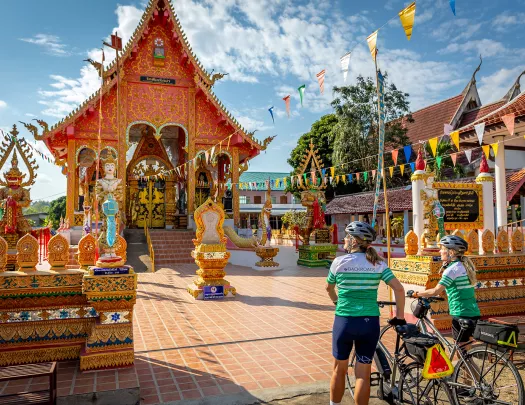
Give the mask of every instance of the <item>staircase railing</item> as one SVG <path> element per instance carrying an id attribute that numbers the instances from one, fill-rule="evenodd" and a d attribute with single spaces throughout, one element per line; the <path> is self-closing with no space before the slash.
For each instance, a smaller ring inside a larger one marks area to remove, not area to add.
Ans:
<path id="1" fill-rule="evenodd" d="M 150 232 L 148 227 L 147 226 L 146 221 L 144 224 L 144 231 L 146 238 L 147 243 L 151 262 L 151 272 L 155 272 L 155 258 L 154 249 L 151 240 Z"/>

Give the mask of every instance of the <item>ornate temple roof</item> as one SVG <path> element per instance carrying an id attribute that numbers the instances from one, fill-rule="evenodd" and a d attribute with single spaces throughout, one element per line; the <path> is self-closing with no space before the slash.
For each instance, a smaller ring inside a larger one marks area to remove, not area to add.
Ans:
<path id="1" fill-rule="evenodd" d="M 271 139 L 261 142 L 254 137 L 254 132 L 248 132 L 241 125 L 228 111 L 212 90 L 215 80 L 205 69 L 194 53 L 181 26 L 180 22 L 174 10 L 170 0 L 150 0 L 136 29 L 128 42 L 119 55 L 122 67 L 128 58 L 129 59 L 137 48 L 139 42 L 148 32 L 148 25 L 153 19 L 160 18 L 164 21 L 173 22 L 172 39 L 182 45 L 185 55 L 193 67 L 196 88 L 201 90 L 209 95 L 209 100 L 224 117 L 227 122 L 255 149 L 264 150 Z M 45 139 L 54 134 L 63 130 L 85 114 L 88 108 L 98 106 L 99 92 L 97 91 L 73 111 L 43 134 L 41 139 Z M 103 88 L 104 95 L 117 84 L 116 73 L 116 59 L 104 70 L 103 76 L 107 78 Z"/>

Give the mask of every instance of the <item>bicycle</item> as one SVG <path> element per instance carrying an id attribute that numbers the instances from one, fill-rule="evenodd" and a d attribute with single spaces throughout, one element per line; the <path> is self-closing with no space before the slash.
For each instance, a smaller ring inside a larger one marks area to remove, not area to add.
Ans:
<path id="1" fill-rule="evenodd" d="M 394 327 L 387 325 L 381 332 L 374 357 L 374 361 L 377 371 L 371 373 L 371 386 L 378 386 L 378 398 L 393 404 L 403 404 L 410 403 L 416 405 L 452 404 L 453 398 L 452 393 L 449 388 L 443 381 L 438 379 L 426 380 L 422 377 L 422 361 L 414 361 L 413 357 L 409 354 L 404 339 L 413 325 L 396 326 L 396 343 L 393 357 L 381 339 L 385 332 Z M 378 307 L 383 308 L 387 305 L 396 305 L 395 302 L 378 301 Z M 347 382 L 350 393 L 353 399 L 354 394 L 349 374 L 347 374 Z M 348 368 L 354 368 L 356 355 L 354 350 Z"/>
<path id="2" fill-rule="evenodd" d="M 523 382 L 518 370 L 510 359 L 514 351 L 523 351 L 525 348 L 521 346 L 512 349 L 500 346 L 492 347 L 487 343 L 479 342 L 467 351 L 468 346 L 472 344 L 472 341 L 461 343 L 456 341 L 452 343 L 443 336 L 429 319 L 428 314 L 431 309 L 431 304 L 435 302 L 444 301 L 444 298 L 436 297 L 429 298 L 418 298 L 416 306 L 412 311 L 418 320 L 415 325 L 424 333 L 431 333 L 436 336 L 449 353 L 449 357 L 452 361 L 457 352 L 459 358 L 455 366 L 455 370 L 451 377 L 447 378 L 446 382 L 453 392 L 456 405 L 477 404 L 525 405 L 525 392 Z M 461 329 L 458 341 L 465 331 L 474 327 L 474 321 L 466 319 L 459 319 Z"/>

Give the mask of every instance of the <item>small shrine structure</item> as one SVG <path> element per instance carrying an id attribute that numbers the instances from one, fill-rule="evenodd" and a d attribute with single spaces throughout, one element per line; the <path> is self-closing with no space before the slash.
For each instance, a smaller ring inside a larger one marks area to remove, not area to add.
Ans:
<path id="1" fill-rule="evenodd" d="M 260 142 L 240 125 L 213 93 L 213 87 L 225 74 L 207 72 L 194 54 L 169 0 L 150 0 L 137 28 L 126 46 L 119 52 L 118 63 L 114 61 L 101 72 L 104 84 L 101 92 L 97 92 L 70 114 L 51 127 L 42 121 L 37 121 L 41 129 L 30 123 L 25 124 L 37 140 L 43 141 L 55 158 L 67 180 L 67 199 L 66 216 L 73 229 L 81 229 L 84 221 L 84 201 L 93 195 L 98 172 L 101 179 L 105 176 L 99 157 L 98 138 L 100 133 L 102 149 L 111 149 L 118 158 L 117 171 L 126 189 L 121 206 L 121 218 L 127 227 L 186 228 L 195 209 L 217 192 L 217 198 L 222 198 L 228 181 L 238 184 L 240 174 L 248 168 L 247 162 L 268 147 L 272 137 Z M 233 218 L 236 225 L 240 220 L 238 189 L 233 187 Z M 198 157 L 191 166 L 183 164 Z M 114 38 L 117 50 L 120 38 Z M 91 61 L 94 66 L 100 68 L 99 62 Z M 213 154 L 206 152 L 215 146 Z"/>

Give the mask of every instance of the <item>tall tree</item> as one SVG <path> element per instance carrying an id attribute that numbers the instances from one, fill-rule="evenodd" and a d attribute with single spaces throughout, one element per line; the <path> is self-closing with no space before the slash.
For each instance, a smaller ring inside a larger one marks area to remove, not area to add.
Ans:
<path id="1" fill-rule="evenodd" d="M 377 168 L 378 134 L 378 107 L 376 85 L 372 78 L 365 78 L 358 76 L 356 85 L 340 87 L 334 87 L 333 91 L 336 96 L 332 103 L 337 119 L 337 123 L 333 129 L 334 142 L 332 158 L 334 166 L 340 167 L 340 174 L 353 172 L 370 171 Z M 388 75 L 385 74 L 384 98 L 385 128 L 385 150 L 398 148 L 409 143 L 404 122 L 413 122 L 409 107 L 408 94 L 401 91 L 393 84 L 388 82 Z M 386 176 L 390 185 L 400 185 L 407 181 L 399 176 L 391 180 Z M 385 166 L 393 165 L 390 154 L 385 154 Z M 362 175 L 361 179 L 363 188 L 372 189 L 373 182 L 364 183 Z"/>
<path id="2" fill-rule="evenodd" d="M 52 222 L 54 228 L 57 229 L 60 223 L 60 218 L 64 218 L 66 214 L 66 196 L 63 196 L 51 201 L 47 218 L 47 222 Z"/>
<path id="3" fill-rule="evenodd" d="M 454 178 L 458 178 L 466 173 L 464 169 L 460 164 L 454 166 L 452 159 L 449 155 L 455 151 L 455 147 L 452 146 L 451 142 L 441 140 L 438 144 L 436 150 L 436 158 L 430 159 L 426 162 L 428 169 L 436 172 L 435 180 L 438 181 Z M 428 157 L 433 157 L 430 145 L 427 142 L 425 148 L 427 158 Z M 440 156 L 442 162 L 438 168 L 437 160 Z"/>

